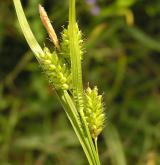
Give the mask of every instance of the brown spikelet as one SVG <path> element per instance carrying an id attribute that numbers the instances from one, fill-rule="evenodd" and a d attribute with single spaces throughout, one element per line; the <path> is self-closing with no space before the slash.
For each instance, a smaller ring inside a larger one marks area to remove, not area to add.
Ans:
<path id="1" fill-rule="evenodd" d="M 39 3 L 39 11 L 41 20 L 49 35 L 52 41 L 57 49 L 60 50 L 59 42 L 56 34 L 54 29 L 53 28 L 46 12 L 44 8 L 45 7 L 42 7 Z"/>

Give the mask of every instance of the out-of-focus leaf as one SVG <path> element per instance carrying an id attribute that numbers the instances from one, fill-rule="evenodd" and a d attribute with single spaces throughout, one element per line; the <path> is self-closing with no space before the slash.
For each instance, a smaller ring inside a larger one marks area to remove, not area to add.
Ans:
<path id="1" fill-rule="evenodd" d="M 124 152 L 124 150 L 121 139 L 120 139 L 117 129 L 112 125 L 110 125 L 106 127 L 103 135 L 108 149 L 108 153 L 112 163 L 112 165 L 127 165 L 126 158 Z"/>
<path id="2" fill-rule="evenodd" d="M 126 29 L 130 35 L 134 38 L 139 42 L 145 46 L 146 47 L 150 49 L 156 50 L 156 51 L 160 52 L 160 42 L 158 41 L 157 41 L 144 33 L 144 32 L 139 29 L 135 27 L 131 27 Z"/>

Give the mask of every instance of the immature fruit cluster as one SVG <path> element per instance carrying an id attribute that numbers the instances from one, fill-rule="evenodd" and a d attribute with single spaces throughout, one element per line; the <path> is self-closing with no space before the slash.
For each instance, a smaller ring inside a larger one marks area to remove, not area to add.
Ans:
<path id="1" fill-rule="evenodd" d="M 62 33 L 62 36 L 61 49 L 62 50 L 61 53 L 64 59 L 65 58 L 69 64 L 70 62 L 70 51 L 69 47 L 70 43 L 69 34 L 69 28 L 65 29 L 64 29 Z M 75 33 L 77 37 L 78 44 L 77 45 L 81 48 L 79 48 L 81 59 L 83 58 L 83 46 L 82 33 L 79 29 L 77 24 L 76 23 Z"/>
<path id="2" fill-rule="evenodd" d="M 88 87 L 85 92 L 85 107 L 84 111 L 86 119 L 91 135 L 93 139 L 96 139 L 103 129 L 104 128 L 105 116 L 103 108 L 102 95 L 98 95 L 98 91 L 97 87 L 94 87 L 94 89 L 92 89 L 89 87 Z"/>
<path id="3" fill-rule="evenodd" d="M 55 51 L 51 53 L 49 49 L 48 48 L 44 48 L 44 53 L 43 55 L 39 55 L 38 59 L 40 63 L 42 68 L 47 76 L 51 85 L 55 87 L 56 89 L 60 89 L 67 90 L 70 88 L 71 78 L 71 74 L 69 70 L 66 66 L 65 63 L 62 64 L 58 57 L 56 52 Z"/>

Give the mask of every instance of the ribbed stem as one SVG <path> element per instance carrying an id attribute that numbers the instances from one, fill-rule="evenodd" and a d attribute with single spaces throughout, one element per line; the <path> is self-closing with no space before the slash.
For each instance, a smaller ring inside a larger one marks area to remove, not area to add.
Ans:
<path id="1" fill-rule="evenodd" d="M 74 25 L 76 22 L 76 18 L 75 5 L 75 0 L 70 0 L 69 3 L 69 21 L 70 25 Z"/>
<path id="2" fill-rule="evenodd" d="M 70 0 L 69 3 L 69 36 L 70 44 L 69 46 L 70 50 L 71 68 L 72 77 L 73 93 L 74 98 L 76 105 L 76 107 L 81 117 L 82 124 L 84 128 L 85 137 L 88 141 L 88 147 L 87 147 L 89 151 L 87 151 L 91 154 L 91 158 L 93 165 L 98 165 L 100 164 L 99 160 L 98 155 L 96 152 L 95 147 L 92 140 L 84 114 L 83 110 L 84 106 L 83 99 L 83 92 L 82 77 L 81 58 L 81 49 L 78 40 L 78 36 L 76 32 L 77 27 L 76 22 L 75 4 L 75 0 Z"/>
<path id="3" fill-rule="evenodd" d="M 82 80 L 82 76 L 81 59 L 80 48 L 77 41 L 78 41 L 77 35 L 75 30 L 76 28 L 76 21 L 75 4 L 75 0 L 70 0 L 69 15 L 69 27 L 70 45 L 70 51 L 71 65 L 72 79 L 74 94 L 75 97 L 77 102 L 75 103 L 77 103 L 79 107 L 83 106 L 83 103 L 79 101 L 81 100 L 82 102 L 82 98 L 79 97 L 83 97 L 83 91 Z"/>

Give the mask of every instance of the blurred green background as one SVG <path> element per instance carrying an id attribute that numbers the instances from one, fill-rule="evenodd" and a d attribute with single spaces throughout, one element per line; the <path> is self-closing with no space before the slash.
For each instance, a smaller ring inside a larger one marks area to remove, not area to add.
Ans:
<path id="1" fill-rule="evenodd" d="M 91 86 L 97 85 L 102 93 L 104 92 L 104 100 L 106 107 L 106 112 L 107 118 L 105 130 L 99 139 L 99 152 L 103 165 L 160 165 L 160 0 L 153 0 L 77 0 L 77 17 L 85 42 L 85 54 L 83 62 L 84 74 L 83 73 L 85 87 L 89 81 Z M 55 92 L 49 86 L 25 40 L 19 26 L 11 0 L 0 1 L 0 165 L 87 165 L 87 161 L 80 145 L 62 108 L 55 95 Z M 38 4 L 41 3 L 46 9 L 58 35 L 68 23 L 68 1 L 64 0 L 24 0 L 22 1 L 27 18 L 40 44 L 51 47 L 52 45 L 46 32 L 41 23 L 38 12 Z"/>

